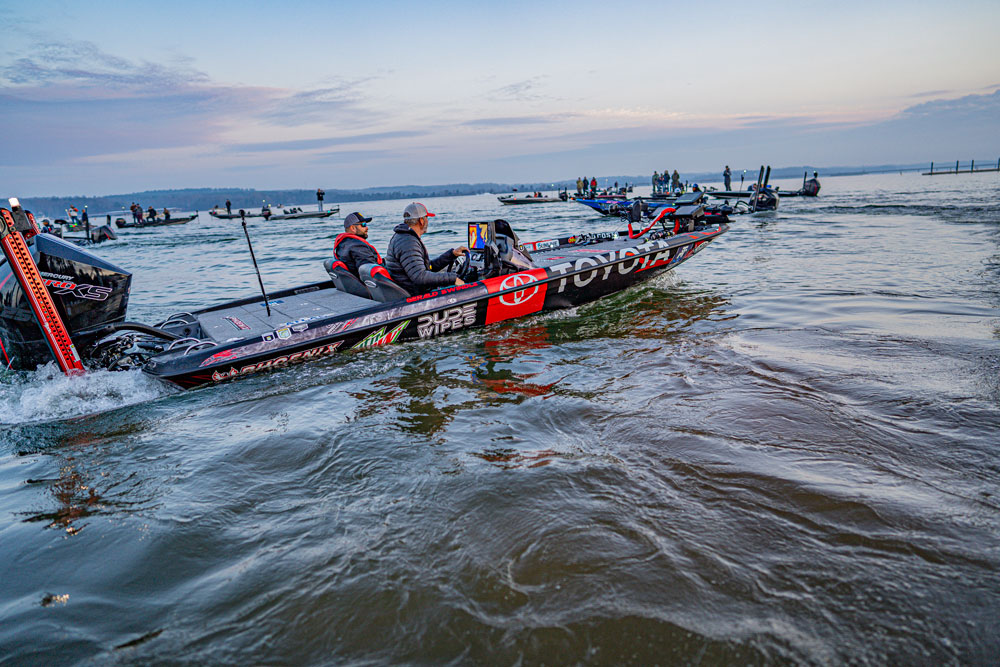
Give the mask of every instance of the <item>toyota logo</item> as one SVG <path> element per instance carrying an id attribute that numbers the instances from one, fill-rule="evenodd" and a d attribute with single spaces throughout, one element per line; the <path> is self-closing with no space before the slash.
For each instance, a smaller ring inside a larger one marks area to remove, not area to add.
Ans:
<path id="1" fill-rule="evenodd" d="M 503 295 L 499 297 L 499 302 L 504 305 L 509 306 L 517 306 L 531 299 L 539 290 L 537 283 L 533 288 L 520 290 L 515 292 Z M 500 283 L 500 289 L 504 290 L 517 287 L 531 283 L 536 283 L 537 279 L 532 275 L 524 273 L 509 275 Z"/>

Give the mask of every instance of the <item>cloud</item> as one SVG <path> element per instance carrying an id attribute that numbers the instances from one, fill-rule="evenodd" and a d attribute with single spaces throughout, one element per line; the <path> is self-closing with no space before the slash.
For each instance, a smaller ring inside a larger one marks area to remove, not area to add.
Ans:
<path id="1" fill-rule="evenodd" d="M 338 145 L 377 142 L 387 139 L 408 138 L 426 135 L 425 131 L 415 131 L 405 130 L 351 135 L 347 136 L 297 140 L 238 144 L 230 146 L 231 150 L 242 152 L 259 152 L 293 150 L 305 150 L 332 147 Z"/>
<path id="2" fill-rule="evenodd" d="M 148 150 L 214 146 L 222 151 L 233 126 L 293 127 L 321 121 L 341 127 L 370 124 L 378 114 L 366 107 L 361 89 L 368 79 L 345 81 L 314 90 L 292 91 L 271 88 L 221 85 L 193 67 L 189 59 L 179 58 L 165 64 L 130 60 L 105 53 L 91 42 L 40 43 L 31 54 L 0 67 L 0 136 L 5 148 L 0 164 L 44 164 L 56 161 L 73 162 L 100 155 L 139 155 Z M 414 135 L 406 132 L 335 137 L 297 142 L 240 143 L 236 149 L 267 151 L 304 149 Z"/>
<path id="3" fill-rule="evenodd" d="M 476 119 L 463 122 L 459 124 L 464 126 L 481 127 L 512 126 L 521 125 L 542 124 L 555 122 L 563 116 L 518 116 L 516 117 L 500 117 Z"/>
<path id="4" fill-rule="evenodd" d="M 39 44 L 30 56 L 23 57 L 0 69 L 0 85 L 7 87 L 47 89 L 56 86 L 93 92 L 97 88 L 105 95 L 110 91 L 128 91 L 134 94 L 158 94 L 191 85 L 202 85 L 208 83 L 208 76 L 194 69 L 185 62 L 169 66 L 144 61 L 136 63 L 105 53 L 92 42 L 77 42 Z"/>
<path id="5" fill-rule="evenodd" d="M 512 100 L 521 102 L 530 101 L 539 101 L 545 99 L 549 99 L 550 96 L 541 94 L 539 90 L 546 78 L 545 74 L 533 77 L 491 90 L 487 96 L 495 100 Z"/>
<path id="6" fill-rule="evenodd" d="M 375 79 L 371 77 L 362 79 L 342 81 L 333 86 L 304 91 L 299 91 L 267 101 L 259 115 L 261 119 L 285 126 L 296 126 L 309 123 L 329 121 L 333 119 L 342 124 L 370 124 L 384 117 L 384 113 L 375 110 L 368 103 L 362 91 L 363 87 Z"/>
<path id="7" fill-rule="evenodd" d="M 933 91 L 930 91 L 915 93 L 908 96 L 910 98 L 940 97 L 940 96 L 954 93 L 954 91 L 948 90 L 937 90 Z"/>
<path id="8" fill-rule="evenodd" d="M 949 121 L 955 121 L 959 119 L 970 119 L 995 120 L 1000 119 L 1000 90 L 995 90 L 990 94 L 979 95 L 975 94 L 953 99 L 944 99 L 934 100 L 913 106 L 903 110 L 900 115 L 900 119 L 909 119 L 943 117 L 947 117 Z"/>

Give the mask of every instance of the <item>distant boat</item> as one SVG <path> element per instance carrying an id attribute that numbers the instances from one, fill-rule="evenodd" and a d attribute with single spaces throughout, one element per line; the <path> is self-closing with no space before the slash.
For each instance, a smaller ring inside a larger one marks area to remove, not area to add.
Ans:
<path id="1" fill-rule="evenodd" d="M 118 237 L 110 226 L 106 225 L 102 225 L 90 229 L 89 234 L 77 235 L 71 235 L 65 234 L 60 230 L 53 230 L 54 235 L 79 246 L 87 246 L 101 243 L 106 240 L 116 240 Z"/>
<path id="2" fill-rule="evenodd" d="M 187 223 L 198 217 L 197 211 L 194 215 L 168 218 L 157 217 L 152 219 L 145 218 L 139 222 L 127 222 L 122 218 L 117 218 L 115 221 L 116 226 L 120 228 L 139 228 L 174 225 Z"/>
<path id="3" fill-rule="evenodd" d="M 258 218 L 262 217 L 266 220 L 283 220 L 307 218 L 325 218 L 340 211 L 340 207 L 336 206 L 325 210 L 310 211 L 299 207 L 275 207 L 265 206 L 259 211 L 244 211 L 242 216 L 239 211 L 228 213 L 224 212 L 220 209 L 212 209 L 208 212 L 212 217 L 228 220 L 246 218 Z M 276 208 L 281 212 L 275 212 Z"/>
<path id="4" fill-rule="evenodd" d="M 575 201 L 588 207 L 603 215 L 620 215 L 629 210 L 634 202 L 640 202 L 644 210 L 649 211 L 655 211 L 663 207 L 670 206 L 676 200 L 676 196 L 668 200 L 664 199 L 653 200 L 640 198 L 633 200 L 625 200 L 601 198 L 593 199 L 588 199 L 577 197 Z"/>
<path id="5" fill-rule="evenodd" d="M 521 196 L 515 194 L 499 196 L 497 198 L 502 204 L 509 205 L 531 204 L 550 203 L 564 202 L 568 200 L 568 193 L 564 191 L 553 196 L 537 193 Z"/>
<path id="6" fill-rule="evenodd" d="M 821 187 L 816 174 L 814 171 L 814 178 L 806 180 L 806 175 L 804 172 L 803 181 L 803 185 L 798 191 L 780 192 L 780 196 L 785 197 L 796 197 L 800 196 L 809 197 L 817 197 Z"/>
<path id="7" fill-rule="evenodd" d="M 264 213 L 265 220 L 285 220 L 309 218 L 325 218 L 339 212 L 340 207 L 338 206 L 333 208 L 322 211 L 314 211 L 304 210 L 299 207 L 294 207 L 283 209 L 281 213 Z M 270 211 L 270 209 L 265 210 Z"/>

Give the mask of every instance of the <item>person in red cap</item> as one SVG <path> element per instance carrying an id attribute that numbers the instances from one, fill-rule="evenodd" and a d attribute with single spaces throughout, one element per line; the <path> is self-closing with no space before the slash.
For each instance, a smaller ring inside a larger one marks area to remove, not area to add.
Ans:
<path id="1" fill-rule="evenodd" d="M 442 270 L 469 249 L 463 246 L 449 250 L 431 261 L 424 245 L 420 238 L 428 229 L 430 217 L 434 217 L 422 203 L 414 202 L 406 206 L 403 213 L 403 222 L 394 228 L 394 235 L 390 241 L 386 252 L 385 265 L 393 281 L 413 295 L 417 295 L 432 291 L 437 287 L 465 284 L 456 273 Z"/>
<path id="2" fill-rule="evenodd" d="M 359 272 L 359 266 L 366 263 L 382 264 L 382 259 L 377 250 L 367 241 L 368 235 L 368 224 L 373 218 L 363 216 L 360 212 L 353 212 L 344 218 L 345 232 L 337 236 L 334 241 L 334 253 L 337 259 L 344 262 L 350 272 L 360 279 Z"/>

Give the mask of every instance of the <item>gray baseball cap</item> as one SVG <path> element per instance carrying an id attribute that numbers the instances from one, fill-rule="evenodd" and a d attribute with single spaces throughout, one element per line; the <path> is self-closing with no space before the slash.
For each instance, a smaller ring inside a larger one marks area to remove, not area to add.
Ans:
<path id="1" fill-rule="evenodd" d="M 403 217 L 404 221 L 426 217 L 435 217 L 435 214 L 431 213 L 427 210 L 426 206 L 418 202 L 414 202 L 407 205 L 403 213 Z"/>

